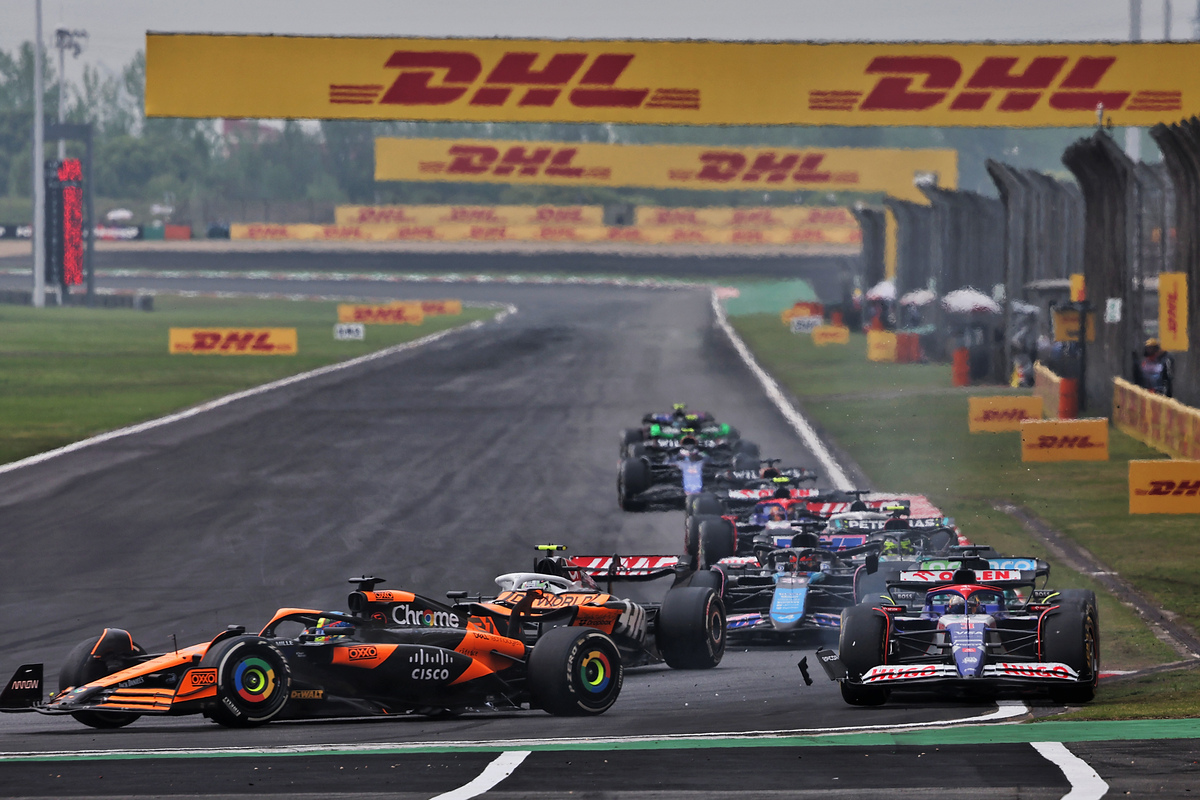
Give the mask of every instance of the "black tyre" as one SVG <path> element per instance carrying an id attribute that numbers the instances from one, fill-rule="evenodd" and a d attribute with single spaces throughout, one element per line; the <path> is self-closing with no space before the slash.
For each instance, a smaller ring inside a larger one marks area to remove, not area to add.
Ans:
<path id="1" fill-rule="evenodd" d="M 720 516 L 704 515 L 687 515 L 685 519 L 685 531 L 684 554 L 690 557 L 697 557 L 700 552 L 700 528 L 704 522 L 712 520 L 722 520 Z"/>
<path id="2" fill-rule="evenodd" d="M 290 694 L 290 669 L 282 653 L 266 639 L 255 636 L 239 636 L 221 641 L 209 649 L 201 663 L 202 667 L 217 669 L 217 688 L 216 703 L 206 712 L 209 717 L 220 724 L 229 727 L 252 727 L 264 724 L 276 717 L 286 704 Z"/>
<path id="3" fill-rule="evenodd" d="M 723 596 L 724 581 L 723 576 L 719 571 L 712 569 L 694 571 L 687 585 L 691 587 L 698 587 L 711 589 L 718 596 Z"/>
<path id="4" fill-rule="evenodd" d="M 80 643 L 69 653 L 59 674 L 59 691 L 93 682 L 133 665 L 145 652 L 125 630 L 109 628 L 100 636 L 90 638 Z M 99 729 L 110 729 L 122 727 L 131 723 L 142 715 L 134 713 L 99 711 L 80 711 L 71 713 L 73 717 L 82 724 Z"/>
<path id="5" fill-rule="evenodd" d="M 558 627 L 550 630 L 537 641 L 528 659 L 528 685 L 531 696 L 531 704 L 557 716 L 599 715 L 609 709 L 619 696 L 623 681 L 623 668 L 619 651 L 611 639 L 596 629 L 580 627 Z"/>
<path id="6" fill-rule="evenodd" d="M 722 660 L 726 642 L 726 612 L 720 597 L 711 588 L 695 585 L 672 589 L 667 594 L 657 617 L 656 636 L 658 649 L 665 662 L 674 669 L 708 669 L 717 666 Z"/>
<path id="7" fill-rule="evenodd" d="M 618 503 L 623 510 L 630 511 L 642 510 L 645 504 L 636 497 L 650 487 L 650 475 L 648 463 L 641 459 L 628 458 L 623 460 L 619 469 L 618 482 Z"/>
<path id="8" fill-rule="evenodd" d="M 760 457 L 760 450 L 758 445 L 754 442 L 747 440 L 743 440 L 739 439 L 734 445 L 734 452 L 743 455 L 747 456 L 755 461 L 755 467 Z"/>
<path id="9" fill-rule="evenodd" d="M 842 611 L 839 639 L 839 656 L 850 677 L 858 679 L 871 669 L 884 663 L 886 643 L 886 620 L 882 613 L 867 605 L 847 607 Z M 882 705 L 888 698 L 889 693 L 886 688 L 859 684 L 848 681 L 841 681 L 842 698 L 849 704 L 863 706 Z"/>
<path id="10" fill-rule="evenodd" d="M 718 517 L 703 518 L 698 527 L 698 565 L 701 569 L 710 567 L 718 563 L 722 559 L 735 555 L 737 548 L 737 538 L 735 526 L 728 520 Z"/>
<path id="11" fill-rule="evenodd" d="M 630 445 L 626 453 L 627 456 L 631 458 L 641 459 L 646 453 L 645 445 L 639 443 L 635 443 Z"/>
<path id="12" fill-rule="evenodd" d="M 732 460 L 732 468 L 736 470 L 755 470 L 760 466 L 760 462 L 757 456 L 753 456 L 742 453 L 737 453 Z"/>
<path id="13" fill-rule="evenodd" d="M 689 513 L 696 515 L 722 516 L 725 512 L 725 506 L 717 496 L 711 493 L 700 493 L 689 498 L 690 504 Z"/>
<path id="14" fill-rule="evenodd" d="M 899 565 L 892 563 L 881 564 L 875 573 L 868 573 L 863 569 L 856 573 L 854 587 L 856 604 L 862 603 L 868 600 L 875 604 L 887 601 L 888 581 L 898 581 L 900 574 L 913 561 Z"/>
<path id="15" fill-rule="evenodd" d="M 643 443 L 644 439 L 643 432 L 641 428 L 623 429 L 620 439 L 620 454 L 622 458 L 627 456 L 631 445 Z"/>
<path id="16" fill-rule="evenodd" d="M 1059 608 L 1050 612 L 1042 629 L 1042 652 L 1044 661 L 1065 664 L 1078 671 L 1080 682 L 1050 687 L 1050 696 L 1055 702 L 1067 704 L 1086 703 L 1094 698 L 1099 675 L 1100 651 L 1098 616 L 1094 604 L 1094 594 L 1090 599 L 1080 592 L 1059 603 Z"/>

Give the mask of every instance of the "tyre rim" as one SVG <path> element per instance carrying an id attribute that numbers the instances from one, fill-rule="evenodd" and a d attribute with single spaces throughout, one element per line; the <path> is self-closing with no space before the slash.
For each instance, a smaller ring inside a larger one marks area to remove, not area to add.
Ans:
<path id="1" fill-rule="evenodd" d="M 610 662 L 606 655 L 600 650 L 592 650 L 586 655 L 581 663 L 579 671 L 581 681 L 584 688 L 589 694 L 600 695 L 607 689 L 612 680 L 613 670 Z"/>
<path id="2" fill-rule="evenodd" d="M 277 683 L 276 673 L 270 664 L 258 657 L 249 657 L 239 662 L 234 673 L 234 686 L 239 696 L 249 703 L 258 704 L 268 701 L 273 697 Z"/>
<path id="3" fill-rule="evenodd" d="M 714 608 L 711 613 L 709 626 L 711 632 L 710 634 L 714 647 L 719 647 L 724 637 L 725 631 L 725 625 L 722 620 L 720 612 Z"/>

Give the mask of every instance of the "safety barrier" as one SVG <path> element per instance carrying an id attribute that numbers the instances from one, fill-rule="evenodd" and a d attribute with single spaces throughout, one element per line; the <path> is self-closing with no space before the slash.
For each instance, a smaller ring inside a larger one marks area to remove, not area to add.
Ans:
<path id="1" fill-rule="evenodd" d="M 1047 418 L 1074 419 L 1078 416 L 1078 383 L 1077 379 L 1062 378 L 1039 362 L 1034 364 L 1034 394 L 1043 398 L 1043 413 Z"/>
<path id="2" fill-rule="evenodd" d="M 1116 377 L 1113 381 L 1112 422 L 1118 429 L 1149 446 L 1176 458 L 1200 460 L 1200 410 L 1134 385 Z"/>
<path id="3" fill-rule="evenodd" d="M 442 242 L 618 242 L 652 244 L 792 245 L 797 244 L 858 245 L 861 235 L 857 229 L 831 228 L 743 229 L 697 229 L 685 227 L 649 227 L 477 224 L 399 224 L 366 223 L 347 225 L 313 225 L 234 224 L 230 226 L 230 238 L 246 240 L 290 240 L 387 241 L 396 240 Z"/>

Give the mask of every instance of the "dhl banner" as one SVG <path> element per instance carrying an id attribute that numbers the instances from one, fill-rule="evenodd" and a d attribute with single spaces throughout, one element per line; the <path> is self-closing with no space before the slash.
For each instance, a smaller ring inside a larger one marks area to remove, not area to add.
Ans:
<path id="1" fill-rule="evenodd" d="M 1085 275 L 1078 273 L 1074 273 L 1069 276 L 1069 300 L 1073 303 L 1079 303 L 1085 301 L 1086 297 Z"/>
<path id="2" fill-rule="evenodd" d="M 477 224 L 510 225 L 548 225 L 603 226 L 603 206 L 489 206 L 417 205 L 361 206 L 346 205 L 335 208 L 335 224 L 340 225 L 381 224 L 404 225 Z"/>
<path id="3" fill-rule="evenodd" d="M 1131 514 L 1165 513 L 1170 514 L 1200 514 L 1200 461 L 1185 460 L 1130 460 L 1129 465 L 1129 497 Z"/>
<path id="4" fill-rule="evenodd" d="M 231 239 L 252 240 L 403 241 L 448 242 L 552 242 L 661 244 L 786 245 L 842 245 L 855 248 L 861 244 L 861 233 L 858 229 L 811 227 L 775 229 L 719 229 L 709 230 L 686 227 L 643 228 L 635 226 L 622 227 L 618 226 L 524 225 L 467 224 L 417 225 L 373 224 L 347 225 L 249 223 L 230 225 Z"/>
<path id="5" fill-rule="evenodd" d="M 1200 460 L 1200 410 L 1134 385 L 1120 378 L 1114 378 L 1114 387 L 1112 421 L 1119 430 L 1151 447 L 1177 458 Z"/>
<path id="6" fill-rule="evenodd" d="M 294 355 L 299 351 L 296 328 L 169 328 L 169 354 L 260 355 Z"/>
<path id="7" fill-rule="evenodd" d="M 880 331 L 872 330 L 867 332 L 867 360 L 881 362 L 895 362 L 897 354 L 897 337 L 895 333 L 888 331 Z"/>
<path id="8" fill-rule="evenodd" d="M 968 409 L 969 429 L 970 433 L 1020 431 L 1023 420 L 1037 420 L 1042 418 L 1042 398 L 1038 396 L 977 396 L 968 398 Z"/>
<path id="9" fill-rule="evenodd" d="M 927 205 L 928 201 L 913 183 L 917 175 L 936 174 L 938 185 L 953 189 L 957 184 L 957 151 L 944 149 L 883 149 L 701 146 L 693 145 L 578 143 L 518 141 L 380 138 L 376 140 L 375 179 L 381 181 L 440 181 L 482 183 L 617 186 L 722 190 L 762 188 L 768 189 L 880 192 Z M 681 222 L 648 220 L 639 209 L 638 225 L 673 225 Z M 838 224 L 855 224 L 853 217 Z"/>
<path id="10" fill-rule="evenodd" d="M 823 346 L 837 344 L 848 344 L 850 336 L 849 328 L 845 326 L 837 326 L 823 325 L 813 329 L 811 334 L 814 345 Z"/>
<path id="11" fill-rule="evenodd" d="M 1025 419 L 1020 424 L 1022 443 L 1022 461 L 1032 462 L 1081 461 L 1105 461 L 1109 459 L 1108 418 L 1093 419 L 1061 420 L 1043 420 Z"/>
<path id="12" fill-rule="evenodd" d="M 424 312 L 420 302 L 412 301 L 399 301 L 386 304 L 338 304 L 338 323 L 401 324 L 422 325 L 424 321 Z"/>
<path id="13" fill-rule="evenodd" d="M 1161 347 L 1167 351 L 1186 351 L 1188 347 L 1188 290 L 1186 273 L 1171 273 L 1165 272 L 1158 275 L 1159 319 L 1159 336 Z"/>
<path id="14" fill-rule="evenodd" d="M 1099 103 L 1118 126 L 1147 126 L 1200 113 L 1200 43 L 756 43 L 700 41 L 477 39 L 315 37 L 147 33 L 145 110 L 154 117 L 336 118 L 522 122 L 594 122 L 702 125 L 754 125 L 1091 127 Z"/>
<path id="15" fill-rule="evenodd" d="M 635 211 L 636 225 L 646 227 L 755 228 L 793 228 L 816 227 L 859 229 L 858 223 L 849 208 L 840 207 L 778 206 L 720 207 L 703 207 L 699 208 L 640 206 Z"/>
<path id="16" fill-rule="evenodd" d="M 1054 310 L 1052 319 L 1055 342 L 1079 342 L 1079 312 L 1073 309 Z M 1090 311 L 1087 315 L 1087 340 L 1091 342 L 1095 341 L 1095 313 Z"/>

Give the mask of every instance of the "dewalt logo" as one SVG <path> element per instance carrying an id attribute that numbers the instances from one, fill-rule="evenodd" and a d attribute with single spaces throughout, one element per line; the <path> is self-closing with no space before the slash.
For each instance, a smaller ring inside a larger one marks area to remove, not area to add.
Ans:
<path id="1" fill-rule="evenodd" d="M 1046 54 L 1027 59 L 1010 56 L 989 55 L 969 72 L 959 60 L 948 55 L 880 55 L 871 60 L 865 70 L 866 75 L 879 76 L 872 87 L 865 91 L 826 89 L 809 91 L 808 106 L 813 111 L 926 111 L 940 107 L 967 115 L 987 109 L 1016 114 L 1034 109 L 1043 100 L 1054 111 L 1092 111 L 1102 105 L 1106 113 L 1120 111 L 1174 112 L 1182 109 L 1182 91 L 1170 89 L 1160 90 L 1108 86 L 1104 78 L 1117 61 L 1118 56 L 1070 56 L 1063 54 Z"/>
<path id="2" fill-rule="evenodd" d="M 434 51 L 396 50 L 381 67 L 399 72 L 390 82 L 360 84 L 332 83 L 328 86 L 330 105 L 445 106 L 465 99 L 471 107 L 552 107 L 561 103 L 581 109 L 618 109 L 659 108 L 699 110 L 701 90 L 693 88 L 657 88 L 619 86 L 618 82 L 636 56 L 629 53 L 600 53 L 556 52 L 548 54 L 516 51 L 506 52 L 490 65 L 474 52 L 450 50 Z"/>

